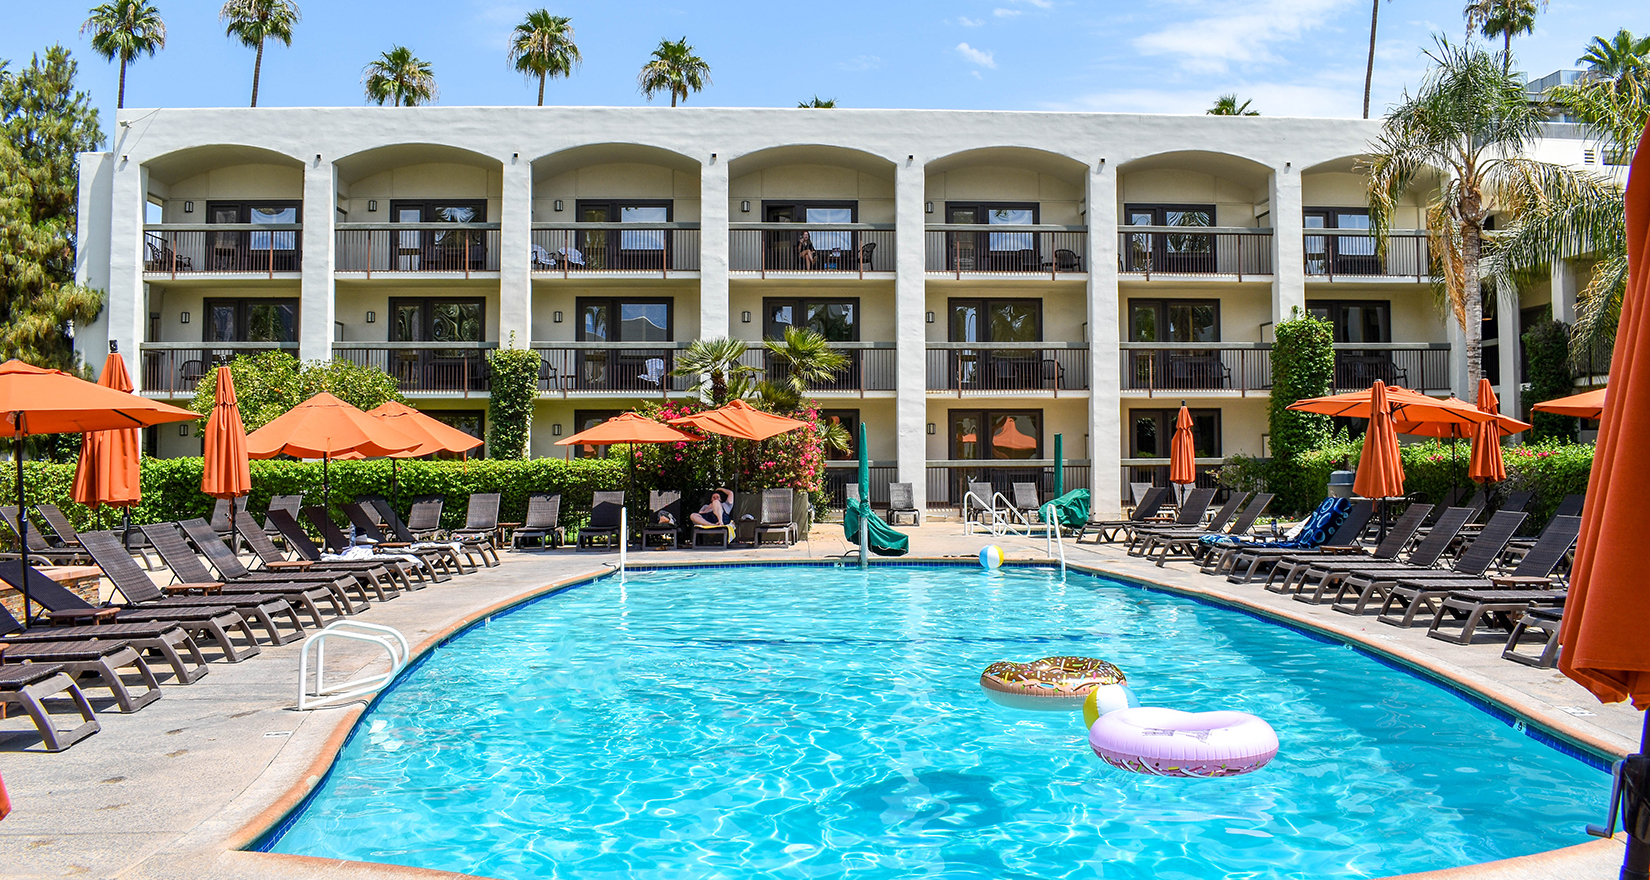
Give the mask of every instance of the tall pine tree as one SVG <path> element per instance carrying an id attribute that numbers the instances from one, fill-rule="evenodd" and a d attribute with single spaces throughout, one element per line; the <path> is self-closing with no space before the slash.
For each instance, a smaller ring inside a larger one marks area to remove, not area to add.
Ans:
<path id="1" fill-rule="evenodd" d="M 98 120 L 87 93 L 75 90 L 76 64 L 62 46 L 51 46 L 43 58 L 35 54 L 28 66 L 12 74 L 0 60 L 0 225 L 0 359 L 18 358 L 39 366 L 69 370 L 80 369 L 71 334 L 73 325 L 91 323 L 103 309 L 103 292 L 74 284 L 78 152 L 97 150 L 103 139 Z"/>

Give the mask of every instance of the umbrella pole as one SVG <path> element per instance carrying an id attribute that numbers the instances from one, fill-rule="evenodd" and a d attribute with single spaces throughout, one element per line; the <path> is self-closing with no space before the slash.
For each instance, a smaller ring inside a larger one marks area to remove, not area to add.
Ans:
<path id="1" fill-rule="evenodd" d="M 1650 713 L 1646 713 L 1639 752 L 1626 758 L 1622 764 L 1621 777 L 1617 782 L 1621 799 L 1621 817 L 1628 836 L 1623 864 L 1619 876 L 1623 880 L 1645 880 L 1650 877 Z"/>
<path id="2" fill-rule="evenodd" d="M 22 468 L 22 447 L 24 434 L 20 432 L 14 435 L 14 457 L 16 473 L 16 489 L 19 532 L 19 550 L 22 572 L 23 622 L 26 627 L 30 621 L 31 597 L 29 583 L 29 571 L 26 536 L 28 523 L 24 508 L 24 480 Z M 17 412 L 16 416 L 20 428 L 23 416 Z"/>

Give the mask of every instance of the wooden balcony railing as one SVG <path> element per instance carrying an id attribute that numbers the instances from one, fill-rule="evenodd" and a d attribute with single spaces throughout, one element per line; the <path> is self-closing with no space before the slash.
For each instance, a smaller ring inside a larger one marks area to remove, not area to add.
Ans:
<path id="1" fill-rule="evenodd" d="M 684 392 L 699 386 L 696 377 L 672 375 L 685 343 L 533 342 L 532 347 L 540 356 L 539 389 L 541 393 L 565 396 L 580 393 L 617 393 L 635 396 L 665 396 L 672 392 Z"/>
<path id="2" fill-rule="evenodd" d="M 928 391 L 952 392 L 960 397 L 966 394 L 1005 394 L 1048 393 L 1057 398 L 1062 392 L 1085 391 L 1089 388 L 1088 344 L 1082 343 L 1035 342 L 1031 343 L 934 343 L 927 343 L 926 370 Z"/>
<path id="3" fill-rule="evenodd" d="M 768 224 L 735 223 L 729 229 L 730 272 L 766 276 L 771 273 L 800 273 L 808 275 L 861 277 L 870 272 L 893 273 L 896 264 L 894 228 L 889 224 L 832 224 L 790 223 Z M 807 233 L 812 245 L 811 252 L 800 245 L 802 233 Z"/>
<path id="4" fill-rule="evenodd" d="M 364 272 L 369 278 L 377 274 L 438 273 L 470 275 L 475 272 L 497 272 L 499 268 L 499 223 L 406 223 L 384 224 L 343 223 L 336 226 L 335 270 L 339 272 Z"/>
<path id="5" fill-rule="evenodd" d="M 600 223 L 556 224 L 536 223 L 532 226 L 531 266 L 534 273 L 558 274 L 567 277 L 620 273 L 668 275 L 673 272 L 697 272 L 700 268 L 700 229 L 698 223 L 666 223 L 658 224 Z"/>
<path id="6" fill-rule="evenodd" d="M 1264 228 L 1234 228 L 1130 226 L 1119 232 L 1119 271 L 1125 274 L 1152 275 L 1217 275 L 1234 276 L 1240 280 L 1248 276 L 1272 275 L 1272 230 Z"/>
<path id="7" fill-rule="evenodd" d="M 145 225 L 144 230 L 144 276 L 169 278 L 222 274 L 273 276 L 277 273 L 293 273 L 301 270 L 301 224 L 179 224 Z"/>
<path id="8" fill-rule="evenodd" d="M 1270 392 L 1272 386 L 1271 343 L 1122 343 L 1122 389 L 1148 392 L 1220 391 L 1225 392 Z M 1422 392 L 1449 391 L 1449 347 L 1447 343 L 1339 343 L 1335 344 L 1334 392 L 1366 389 L 1376 380 Z"/>
<path id="9" fill-rule="evenodd" d="M 828 379 L 808 383 L 812 393 L 844 394 L 863 394 L 868 391 L 895 391 L 897 370 L 895 345 L 891 343 L 851 342 L 831 343 L 832 348 L 841 351 L 848 359 L 848 365 Z M 788 381 L 789 365 L 758 344 L 752 344 L 741 359 L 741 363 L 759 371 L 764 378 L 776 382 Z"/>
<path id="10" fill-rule="evenodd" d="M 497 348 L 497 342 L 373 342 L 339 341 L 332 344 L 333 357 L 380 371 L 395 377 L 402 392 L 428 392 L 470 394 L 488 392 L 490 376 L 489 352 Z"/>
<path id="11" fill-rule="evenodd" d="M 1366 231 L 1353 230 L 1310 229 L 1304 236 L 1304 272 L 1309 277 L 1406 277 L 1420 281 L 1431 277 L 1427 234 L 1423 231 L 1392 232 L 1388 235 L 1384 254 L 1378 253 L 1374 237 Z"/>
<path id="12" fill-rule="evenodd" d="M 993 493 L 1000 492 L 1007 498 L 1013 499 L 1012 484 L 1029 482 L 1036 484 L 1040 503 L 1052 500 L 1054 463 L 1051 459 L 997 460 L 978 461 L 960 460 L 928 461 L 926 467 L 928 508 L 959 508 L 971 483 L 989 483 Z M 1063 482 L 1066 491 L 1089 487 L 1090 467 L 1089 460 L 1066 460 L 1064 464 Z"/>
<path id="13" fill-rule="evenodd" d="M 950 275 L 958 279 L 977 276 L 1058 277 L 1062 274 L 1081 274 L 1088 270 L 1086 254 L 1087 226 L 1013 225 L 951 225 L 928 225 L 924 234 L 926 272 L 930 275 Z"/>
<path id="14" fill-rule="evenodd" d="M 238 357 L 282 348 L 296 353 L 298 342 L 283 343 L 144 343 L 140 345 L 141 387 L 145 393 L 170 395 L 195 393 L 198 383 L 216 367 Z"/>

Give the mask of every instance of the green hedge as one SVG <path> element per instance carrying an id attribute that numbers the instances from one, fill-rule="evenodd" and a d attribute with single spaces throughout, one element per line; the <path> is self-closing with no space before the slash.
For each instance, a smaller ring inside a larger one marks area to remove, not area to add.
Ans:
<path id="1" fill-rule="evenodd" d="M 586 459 L 408 461 L 398 464 L 398 508 L 404 517 L 414 496 L 429 494 L 445 495 L 443 526 L 450 528 L 462 526 L 469 494 L 494 491 L 502 494 L 500 521 L 524 521 L 528 494 L 544 491 L 562 494 L 562 522 L 571 527 L 587 517 L 594 490 L 623 490 L 627 476 L 619 460 Z M 209 516 L 215 501 L 199 492 L 203 459 L 198 458 L 144 459 L 142 465 L 143 501 L 133 509 L 133 521 L 139 524 Z M 254 489 L 249 497 L 248 508 L 261 517 L 272 495 L 304 494 L 306 503 L 322 504 L 322 463 L 272 460 L 250 462 Z M 92 511 L 69 500 L 75 465 L 25 461 L 26 503 L 58 503 L 80 529 L 94 526 Z M 390 495 L 391 462 L 387 460 L 333 462 L 329 469 L 332 496 L 335 502 L 369 494 Z M 15 504 L 15 472 L 7 465 L 0 487 L 0 503 Z M 104 525 L 112 525 L 119 512 L 104 511 Z"/>

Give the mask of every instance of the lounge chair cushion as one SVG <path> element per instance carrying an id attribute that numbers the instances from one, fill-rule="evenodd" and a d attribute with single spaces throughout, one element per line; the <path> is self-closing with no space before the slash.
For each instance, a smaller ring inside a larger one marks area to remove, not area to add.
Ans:
<path id="1" fill-rule="evenodd" d="M 1353 504 L 1350 498 L 1330 498 L 1323 501 L 1318 507 L 1302 524 L 1293 538 L 1280 541 L 1247 541 L 1228 535 L 1207 535 L 1200 539 L 1202 544 L 1212 547 L 1272 548 L 1289 549 L 1313 549 L 1325 543 L 1351 512 Z"/>

